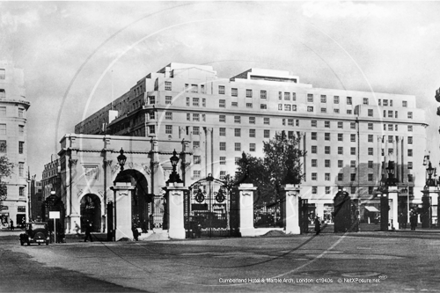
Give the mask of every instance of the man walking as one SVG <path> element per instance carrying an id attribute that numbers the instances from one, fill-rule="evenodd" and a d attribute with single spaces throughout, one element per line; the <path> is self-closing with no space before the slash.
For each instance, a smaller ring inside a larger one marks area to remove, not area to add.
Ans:
<path id="1" fill-rule="evenodd" d="M 84 242 L 87 242 L 87 238 L 88 240 L 90 237 L 90 242 L 93 242 L 91 234 L 92 226 L 92 221 L 91 223 L 88 219 L 86 222 L 85 233 L 85 237 Z"/>

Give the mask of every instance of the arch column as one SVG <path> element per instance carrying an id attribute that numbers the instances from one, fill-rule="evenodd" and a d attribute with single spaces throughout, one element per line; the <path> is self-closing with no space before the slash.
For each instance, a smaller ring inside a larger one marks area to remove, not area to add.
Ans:
<path id="1" fill-rule="evenodd" d="M 116 184 L 109 189 L 114 190 L 114 230 L 115 228 L 114 240 L 117 241 L 123 238 L 133 239 L 132 230 L 132 221 L 131 194 L 135 187 L 130 185 L 132 183 L 120 182 L 116 182 Z"/>
<path id="2" fill-rule="evenodd" d="M 254 203 L 254 193 L 257 188 L 252 185 L 254 184 L 243 183 L 238 186 L 240 197 L 240 221 L 239 230 L 242 237 L 251 237 L 255 236 L 254 219 L 254 211 L 253 207 Z"/>
<path id="3" fill-rule="evenodd" d="M 166 195 L 168 224 L 168 230 L 169 238 L 174 239 L 185 239 L 184 216 L 184 191 L 188 191 L 188 188 L 184 187 L 183 183 L 170 183 L 163 189 L 166 191 Z"/>
<path id="4" fill-rule="evenodd" d="M 285 195 L 285 230 L 286 234 L 300 234 L 299 217 L 299 207 L 298 200 L 300 192 L 300 185 L 286 184 L 283 188 Z"/>

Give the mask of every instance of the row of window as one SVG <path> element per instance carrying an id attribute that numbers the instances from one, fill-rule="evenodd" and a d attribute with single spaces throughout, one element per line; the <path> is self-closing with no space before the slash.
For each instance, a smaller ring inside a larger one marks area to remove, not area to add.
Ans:
<path id="1" fill-rule="evenodd" d="M 340 155 L 344 155 L 344 147 L 342 146 L 338 146 L 337 149 L 337 154 Z M 331 154 L 331 146 L 324 146 L 324 154 L 328 154 L 327 155 Z M 366 149 L 369 156 L 373 156 L 374 154 L 374 148 L 370 147 Z M 313 154 L 317 154 L 318 152 L 318 146 L 311 146 L 311 153 Z M 350 147 L 350 155 L 356 155 L 356 147 Z M 412 158 L 413 154 L 413 150 L 411 149 L 407 149 L 407 156 Z M 389 153 L 393 153 L 394 149 L 390 148 L 388 149 Z M 382 149 L 382 157 L 384 154 L 384 149 Z"/>
<path id="2" fill-rule="evenodd" d="M 355 142 L 357 141 L 356 136 L 357 138 L 357 134 L 349 134 L 350 138 L 350 142 Z M 318 133 L 316 132 L 311 132 L 311 140 L 317 140 L 318 138 Z M 331 133 L 323 133 L 324 135 L 324 140 L 329 141 L 331 140 Z M 337 141 L 344 141 L 344 134 L 342 133 L 338 133 L 337 136 Z M 367 141 L 373 143 L 374 141 L 374 135 L 372 134 L 368 134 L 368 138 Z M 413 144 L 413 137 L 408 135 L 407 139 L 407 143 L 409 144 Z M 395 137 L 391 135 L 388 135 L 388 142 L 392 143 L 394 141 Z"/>
<path id="3" fill-rule="evenodd" d="M 0 153 L 7 153 L 7 141 L 5 140 L 0 140 Z M 19 141 L 18 144 L 18 152 L 19 154 L 23 154 L 24 152 L 24 143 L 23 141 Z"/>
<path id="4" fill-rule="evenodd" d="M 311 189 L 311 193 L 314 194 L 318 194 L 318 186 L 312 186 Z M 349 188 L 351 194 L 356 194 L 357 192 L 357 187 L 355 186 L 351 186 L 350 189 Z M 368 186 L 368 192 L 371 196 L 374 192 L 375 186 Z M 325 186 L 325 194 L 331 194 L 331 186 Z M 408 189 L 410 195 L 413 195 L 414 193 L 414 187 L 410 186 Z M 410 178 L 408 178 L 408 180 L 410 179 Z M 409 181 L 410 182 L 412 182 L 413 181 Z"/>
<path id="5" fill-rule="evenodd" d="M 318 160 L 319 159 L 311 159 L 311 162 L 310 160 L 311 167 L 319 167 Z M 331 168 L 331 160 L 329 159 L 324 159 L 324 167 L 327 168 Z M 357 168 L 357 161 L 355 160 L 350 160 L 350 168 Z M 344 166 L 344 160 L 338 160 L 337 163 L 337 167 L 339 168 L 343 168 Z M 374 162 L 370 160 L 370 161 L 367 162 L 367 168 L 371 169 L 374 168 Z M 407 162 L 407 169 L 409 170 L 413 169 L 413 162 Z"/>
<path id="6" fill-rule="evenodd" d="M 5 124 L 0 124 L 0 135 L 7 135 L 7 125 Z M 18 131 L 19 135 L 24 135 L 24 125 L 19 125 L 18 127 Z"/>
<path id="7" fill-rule="evenodd" d="M 312 172 L 311 175 L 311 180 L 313 181 L 317 181 L 318 179 L 318 173 L 316 172 Z M 324 173 L 324 181 L 332 181 L 331 177 L 331 173 Z M 367 175 L 367 179 L 369 182 L 373 182 L 374 180 L 374 173 L 370 173 L 368 174 Z M 344 181 L 344 174 L 342 173 L 338 173 L 337 177 L 337 181 Z M 356 181 L 356 173 L 351 173 L 350 176 L 350 181 Z M 413 182 L 413 178 L 414 178 L 412 174 L 407 174 L 408 182 Z"/>

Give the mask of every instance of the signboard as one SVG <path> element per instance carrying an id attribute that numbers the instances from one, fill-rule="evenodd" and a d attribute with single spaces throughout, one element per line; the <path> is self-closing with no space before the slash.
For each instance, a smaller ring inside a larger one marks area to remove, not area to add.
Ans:
<path id="1" fill-rule="evenodd" d="M 49 211 L 49 218 L 52 219 L 60 219 L 60 212 L 58 211 Z"/>
<path id="2" fill-rule="evenodd" d="M 8 210 L 8 206 L 0 206 L 0 210 Z"/>

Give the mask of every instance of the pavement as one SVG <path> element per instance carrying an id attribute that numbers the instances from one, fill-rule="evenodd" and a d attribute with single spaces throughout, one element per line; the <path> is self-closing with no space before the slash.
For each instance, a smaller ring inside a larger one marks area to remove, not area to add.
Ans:
<path id="1" fill-rule="evenodd" d="M 83 292 L 103 292 L 107 287 L 109 291 L 186 292 L 328 292 L 440 292 L 440 230 L 370 231 L 347 233 L 333 233 L 325 229 L 321 235 L 310 234 L 293 236 L 271 233 L 264 237 L 242 238 L 203 238 L 180 240 L 93 242 L 68 241 L 62 244 L 20 246 L 13 232 L 0 232 L 0 250 L 2 257 L 0 270 L 14 276 L 11 280 L 0 275 L 0 292 L 13 292 L 75 292 L 75 280 L 80 280 Z M 21 277 L 34 280 L 16 288 L 13 281 Z M 54 281 L 36 277 L 46 271 L 58 278 Z M 18 266 L 12 263 L 17 256 L 24 261 Z M 26 270 L 29 266 L 36 270 Z"/>

